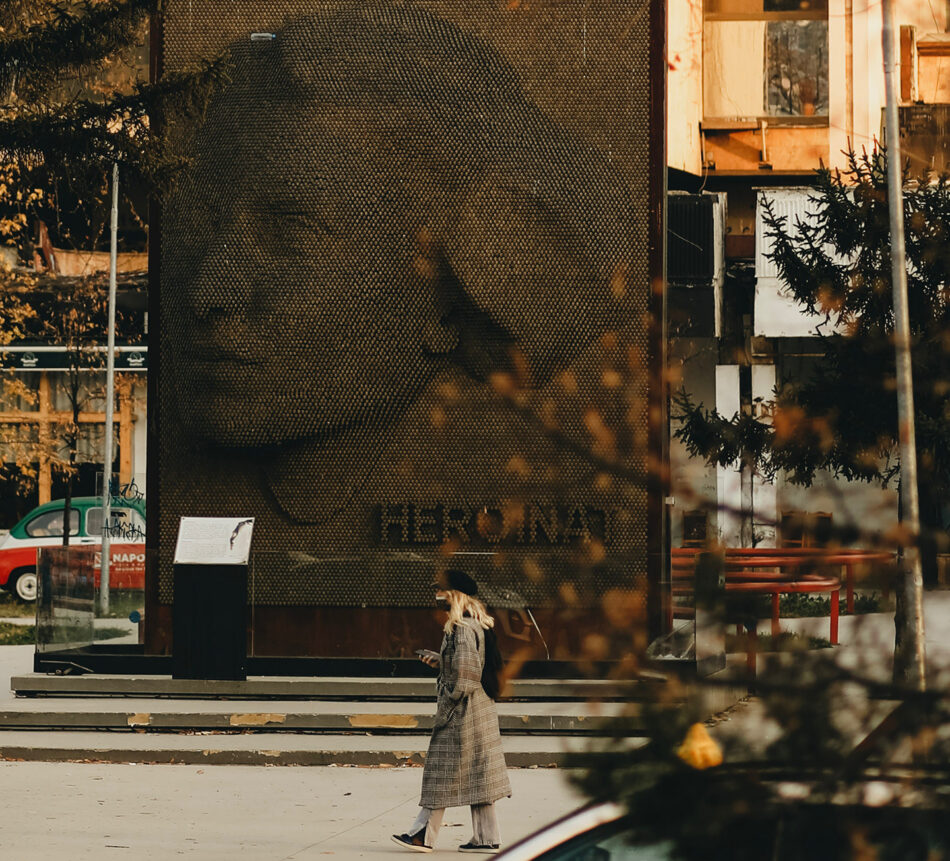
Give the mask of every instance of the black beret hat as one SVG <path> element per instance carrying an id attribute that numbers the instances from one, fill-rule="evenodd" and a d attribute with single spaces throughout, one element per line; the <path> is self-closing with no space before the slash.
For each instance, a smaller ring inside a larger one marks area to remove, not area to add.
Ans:
<path id="1" fill-rule="evenodd" d="M 478 588 L 476 581 L 463 571 L 456 569 L 448 569 L 440 574 L 435 585 L 440 588 L 461 592 L 470 596 L 477 596 Z"/>

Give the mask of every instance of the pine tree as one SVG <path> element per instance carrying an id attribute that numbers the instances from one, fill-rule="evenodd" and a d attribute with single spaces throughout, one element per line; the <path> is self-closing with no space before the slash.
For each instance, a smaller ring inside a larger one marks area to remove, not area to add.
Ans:
<path id="1" fill-rule="evenodd" d="M 773 242 L 772 258 L 796 302 L 815 318 L 824 355 L 809 378 L 779 381 L 773 402 L 764 406 L 768 419 L 746 414 L 727 416 L 695 404 L 685 391 L 677 395 L 677 436 L 692 454 L 723 466 L 741 459 L 771 481 L 781 472 L 789 482 L 809 486 L 820 469 L 846 479 L 891 484 L 899 480 L 890 249 L 885 152 L 858 155 L 851 153 L 845 173 L 819 170 L 809 217 L 790 225 L 765 203 L 765 222 Z M 941 507 L 950 490 L 950 179 L 925 175 L 912 180 L 906 169 L 904 203 L 918 457 L 925 569 L 933 576 L 936 548 L 947 538 L 941 524 Z"/>
<path id="2" fill-rule="evenodd" d="M 150 19 L 161 12 L 161 0 L 0 0 L 0 236 L 6 267 L 0 267 L 4 318 L 15 321 L 19 329 L 0 334 L 0 345 L 30 332 L 67 346 L 69 400 L 75 417 L 83 409 L 77 380 L 80 362 L 87 367 L 90 347 L 100 339 L 106 292 L 105 278 L 90 275 L 81 283 L 55 284 L 37 277 L 29 268 L 41 261 L 39 237 L 48 245 L 91 251 L 104 244 L 110 212 L 110 177 L 113 164 L 119 163 L 123 207 L 141 230 L 125 232 L 123 250 L 143 250 L 147 227 L 147 199 L 167 193 L 185 160 L 168 142 L 167 129 L 199 118 L 215 85 L 223 79 L 223 57 L 196 68 L 148 81 L 147 44 Z M 56 462 L 67 481 L 67 507 L 71 496 L 79 434 L 76 420 L 60 440 L 49 440 L 50 452 L 28 452 L 30 462 L 38 456 Z M 59 302 L 45 302 L 44 319 L 34 311 L 36 295 L 59 294 Z M 25 467 L 19 474 L 29 476 L 29 463 Z"/>
<path id="3" fill-rule="evenodd" d="M 82 0 L 68 3 L 45 0 L 9 0 L 0 4 L 0 153 L 14 175 L 0 201 L 7 217 L 20 215 L 21 234 L 13 237 L 25 252 L 31 220 L 42 219 L 48 226 L 55 242 L 85 248 L 96 246 L 102 237 L 108 218 L 109 175 L 113 163 L 119 162 L 126 203 L 167 190 L 184 159 L 166 144 L 166 124 L 199 115 L 215 83 L 222 79 L 222 59 L 148 83 L 145 47 L 150 16 L 159 12 L 160 0 Z"/>

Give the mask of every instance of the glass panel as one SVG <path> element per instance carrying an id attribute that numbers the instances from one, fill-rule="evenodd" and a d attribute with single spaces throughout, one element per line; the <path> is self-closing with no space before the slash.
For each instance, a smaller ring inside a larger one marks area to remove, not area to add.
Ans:
<path id="1" fill-rule="evenodd" d="M 142 621 L 144 614 L 144 577 L 146 554 L 143 546 L 117 543 L 111 549 L 109 605 L 106 617 L 102 616 L 100 548 L 94 546 L 41 548 L 38 553 L 37 614 L 37 651 L 46 653 L 82 650 L 95 643 L 113 645 L 141 643 Z M 77 662 L 81 663 L 81 657 L 73 657 Z"/>
<path id="2" fill-rule="evenodd" d="M 100 646 L 109 646 L 144 642 L 144 585 L 147 554 L 143 542 L 136 543 L 114 539 L 110 549 L 110 562 L 109 579 L 110 583 L 108 612 L 103 615 L 101 588 L 100 549 L 95 547 L 95 606 L 96 610 L 95 639 Z"/>
<path id="3" fill-rule="evenodd" d="M 89 536 L 97 536 L 101 535 L 102 529 L 102 508 L 92 508 L 87 511 L 86 518 L 86 534 Z"/>
<path id="4" fill-rule="evenodd" d="M 31 537 L 52 537 L 63 536 L 63 510 L 45 512 L 32 519 L 25 527 L 26 534 Z M 73 508 L 70 511 L 70 535 L 78 535 L 79 529 L 79 517 L 77 509 Z"/>
<path id="5" fill-rule="evenodd" d="M 90 645 L 94 639 L 94 549 L 89 547 L 75 548 L 51 547 L 40 549 L 38 553 L 37 614 L 37 652 L 51 652 L 81 648 Z"/>
<path id="6" fill-rule="evenodd" d="M 828 116 L 828 27 L 825 21 L 752 21 L 707 21 L 705 26 L 704 75 L 705 98 L 704 115 L 710 118 L 755 118 L 765 116 Z"/>
<path id="7" fill-rule="evenodd" d="M 826 116 L 828 112 L 828 27 L 825 21 L 770 21 L 767 26 L 766 43 L 767 68 L 766 89 L 767 110 L 770 116 Z"/>
<path id="8" fill-rule="evenodd" d="M 7 411 L 36 411 L 38 407 L 38 393 L 40 374 L 23 374 L 16 377 L 7 377 L 0 384 L 0 409 Z"/>
<path id="9" fill-rule="evenodd" d="M 49 374 L 50 384 L 50 394 L 52 405 L 54 409 L 68 412 L 72 411 L 74 398 L 82 411 L 96 412 L 104 410 L 104 400 L 102 396 L 105 377 L 103 372 L 85 375 L 78 383 L 78 387 L 74 390 L 68 374 L 64 372 L 55 372 Z"/>

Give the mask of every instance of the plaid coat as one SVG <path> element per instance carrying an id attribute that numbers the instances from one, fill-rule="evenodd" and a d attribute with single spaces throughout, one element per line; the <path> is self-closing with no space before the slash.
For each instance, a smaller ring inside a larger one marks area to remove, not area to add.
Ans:
<path id="1" fill-rule="evenodd" d="M 475 621 L 465 617 L 453 632 L 445 634 L 440 652 L 441 661 L 438 682 L 438 707 L 424 768 L 420 806 L 431 809 L 490 803 L 511 794 L 495 705 L 480 685 L 484 657 L 484 632 Z"/>

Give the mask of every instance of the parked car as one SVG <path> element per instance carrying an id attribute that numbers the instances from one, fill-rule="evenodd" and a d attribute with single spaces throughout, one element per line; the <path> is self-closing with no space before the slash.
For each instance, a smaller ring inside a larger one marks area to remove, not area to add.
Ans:
<path id="1" fill-rule="evenodd" d="M 40 548 L 62 545 L 65 501 L 60 499 L 38 506 L 14 526 L 0 544 L 0 587 L 5 587 L 19 599 L 28 602 L 36 600 L 37 582 L 37 553 Z M 145 564 L 145 500 L 127 500 L 110 507 L 111 535 L 110 585 L 118 589 L 143 589 Z M 101 546 L 102 526 L 101 497 L 76 497 L 71 500 L 70 521 L 70 546 Z M 97 553 L 97 569 L 100 557 Z"/>
<path id="2" fill-rule="evenodd" d="M 773 808 L 770 814 L 753 822 L 750 815 L 747 829 L 737 836 L 746 842 L 741 853 L 733 842 L 738 833 L 731 829 L 717 835 L 711 828 L 708 843 L 692 856 L 714 859 L 742 857 L 766 858 L 775 861 L 846 861 L 857 857 L 906 861 L 928 861 L 950 857 L 950 828 L 946 822 L 944 799 L 938 807 L 921 799 L 922 807 L 885 806 L 881 807 L 842 803 L 790 804 Z M 609 802 L 586 806 L 539 830 L 495 856 L 496 861 L 670 861 L 679 857 L 671 840 L 637 845 L 629 841 L 634 827 L 620 806 Z"/>
<path id="3" fill-rule="evenodd" d="M 496 855 L 497 861 L 541 861 L 635 861 L 670 861 L 673 857 L 670 842 L 634 846 L 627 842 L 629 828 L 624 820 L 624 808 L 611 802 L 585 806 L 546 826 Z"/>

